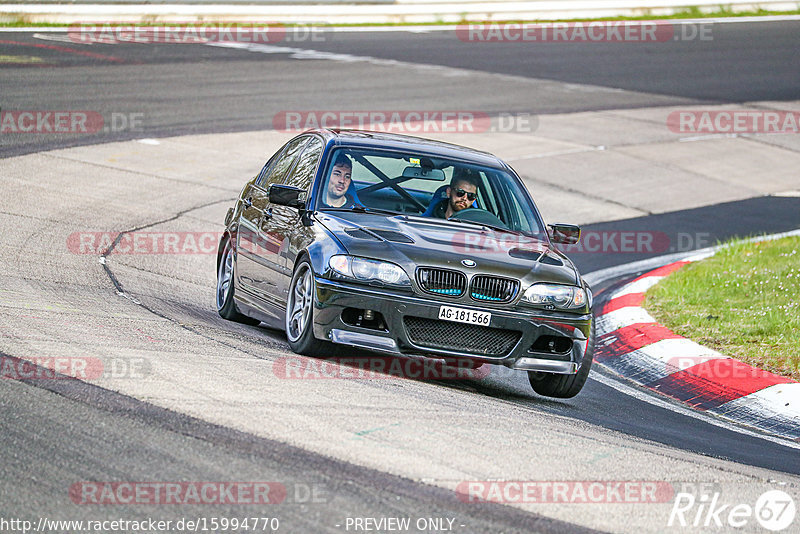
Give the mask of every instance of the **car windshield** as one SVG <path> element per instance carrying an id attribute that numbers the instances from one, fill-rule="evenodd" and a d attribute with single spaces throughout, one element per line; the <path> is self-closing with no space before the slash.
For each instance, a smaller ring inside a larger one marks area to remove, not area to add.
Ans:
<path id="1" fill-rule="evenodd" d="M 418 154 L 344 148 L 332 152 L 318 196 L 317 210 L 349 210 L 374 213 L 411 215 L 483 225 L 487 227 L 530 235 L 540 235 L 543 231 L 541 220 L 527 192 L 516 178 L 504 170 Z"/>

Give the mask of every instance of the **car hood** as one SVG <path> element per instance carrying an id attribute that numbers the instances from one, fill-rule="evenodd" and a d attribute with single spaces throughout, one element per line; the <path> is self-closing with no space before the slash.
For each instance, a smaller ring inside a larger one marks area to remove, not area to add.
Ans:
<path id="1" fill-rule="evenodd" d="M 417 265 L 459 270 L 468 273 L 497 275 L 521 280 L 523 286 L 538 282 L 577 284 L 580 278 L 576 268 L 566 256 L 551 247 L 546 240 L 489 229 L 475 225 L 417 216 L 390 216 L 353 212 L 318 212 L 318 219 L 340 242 L 351 255 L 390 261 L 402 266 L 412 277 Z M 472 267 L 465 266 L 464 260 L 468 264 L 475 263 Z"/>

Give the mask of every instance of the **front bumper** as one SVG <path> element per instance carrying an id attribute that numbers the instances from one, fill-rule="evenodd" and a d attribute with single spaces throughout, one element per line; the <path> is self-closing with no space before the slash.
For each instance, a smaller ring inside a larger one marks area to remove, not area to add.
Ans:
<path id="1" fill-rule="evenodd" d="M 492 363 L 516 369 L 562 374 L 575 374 L 587 351 L 592 320 L 592 314 L 579 315 L 539 310 L 510 311 L 478 304 L 467 306 L 408 293 L 403 293 L 386 289 L 347 283 L 317 277 L 313 328 L 315 337 L 338 343 L 391 354 L 414 355 L 451 359 L 467 359 L 482 363 Z M 442 304 L 492 313 L 490 329 L 483 329 L 484 334 L 502 331 L 519 333 L 518 339 L 500 354 L 488 354 L 466 347 L 447 347 L 447 340 L 436 341 L 435 346 L 413 338 L 407 325 L 406 318 L 440 321 L 444 328 L 458 328 L 438 319 L 439 309 Z M 381 314 L 386 325 L 383 329 L 356 326 L 343 320 L 343 311 L 349 308 L 372 310 Z M 559 339 L 563 345 L 558 352 L 543 350 L 533 345 L 541 336 Z"/>

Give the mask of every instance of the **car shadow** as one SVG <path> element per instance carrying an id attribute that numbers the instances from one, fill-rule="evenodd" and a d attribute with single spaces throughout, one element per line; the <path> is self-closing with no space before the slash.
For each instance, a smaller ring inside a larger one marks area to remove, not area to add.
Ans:
<path id="1" fill-rule="evenodd" d="M 548 406 L 564 408 L 571 405 L 569 399 L 551 399 L 536 394 L 530 388 L 525 371 L 513 370 L 500 365 L 484 364 L 474 368 L 469 361 L 446 362 L 442 359 L 411 355 L 396 355 L 380 353 L 343 345 L 332 345 L 330 353 L 312 357 L 294 354 L 277 362 L 278 367 L 277 374 L 286 378 L 307 379 L 380 380 L 409 380 L 420 382 L 434 383 L 442 387 L 490 397 L 505 401 L 541 407 Z M 280 336 L 282 332 L 261 325 L 261 329 L 268 331 L 271 335 Z"/>

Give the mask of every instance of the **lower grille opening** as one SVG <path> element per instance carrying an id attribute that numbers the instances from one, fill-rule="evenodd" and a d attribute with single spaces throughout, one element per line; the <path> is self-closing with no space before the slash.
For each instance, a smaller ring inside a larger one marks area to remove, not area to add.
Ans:
<path id="1" fill-rule="evenodd" d="M 410 341 L 418 346 L 427 348 L 452 351 L 485 356 L 499 357 L 507 355 L 514 347 L 521 337 L 522 333 L 518 331 L 500 329 L 477 325 L 465 324 L 447 321 L 409 316 L 405 316 L 403 320 Z"/>
<path id="2" fill-rule="evenodd" d="M 351 308 L 345 308 L 341 314 L 342 321 L 347 325 L 386 332 L 388 329 L 385 321 L 382 315 L 378 312 L 370 310 Z"/>
<path id="3" fill-rule="evenodd" d="M 569 352 L 572 348 L 572 339 L 562 336 L 556 336 L 544 335 L 538 337 L 529 350 L 529 352 L 534 352 L 556 354 L 563 354 Z"/>

